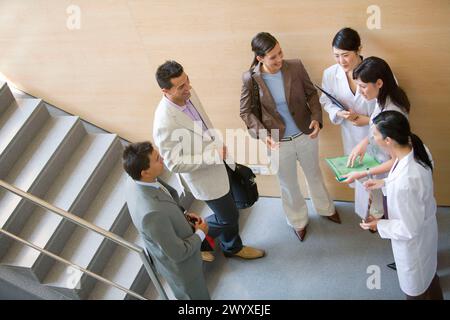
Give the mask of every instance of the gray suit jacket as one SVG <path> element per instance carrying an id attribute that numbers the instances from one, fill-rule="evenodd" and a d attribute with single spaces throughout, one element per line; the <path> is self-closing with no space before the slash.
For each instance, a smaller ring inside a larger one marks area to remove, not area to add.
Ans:
<path id="1" fill-rule="evenodd" d="M 171 287 L 177 299 L 206 299 L 210 298 L 203 274 L 202 261 L 200 253 L 201 241 L 200 237 L 194 233 L 178 203 L 178 195 L 176 191 L 164 182 L 160 181 L 174 197 L 169 196 L 164 190 L 149 186 L 139 184 L 128 176 L 126 192 L 127 203 L 132 220 L 143 239 L 147 250 L 151 255 L 159 272 L 167 281 Z"/>

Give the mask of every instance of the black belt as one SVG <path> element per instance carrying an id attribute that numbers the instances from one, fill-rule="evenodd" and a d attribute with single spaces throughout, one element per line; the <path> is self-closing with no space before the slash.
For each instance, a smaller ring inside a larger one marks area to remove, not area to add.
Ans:
<path id="1" fill-rule="evenodd" d="M 295 135 L 282 138 L 280 141 L 291 141 L 300 136 L 303 135 L 303 132 L 302 132 L 295 134 Z"/>

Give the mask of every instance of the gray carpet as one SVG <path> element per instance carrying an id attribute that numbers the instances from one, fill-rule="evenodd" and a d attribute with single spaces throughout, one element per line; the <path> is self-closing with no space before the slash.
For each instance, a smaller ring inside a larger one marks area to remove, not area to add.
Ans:
<path id="1" fill-rule="evenodd" d="M 305 241 L 301 243 L 286 222 L 279 198 L 261 198 L 252 208 L 241 210 L 240 226 L 241 234 L 244 244 L 265 249 L 268 256 L 257 260 L 247 261 L 236 258 L 225 258 L 217 246 L 215 252 L 216 260 L 211 263 L 205 263 L 205 273 L 212 299 L 273 299 L 277 300 L 310 299 L 404 299 L 404 295 L 400 289 L 396 273 L 385 265 L 394 261 L 390 241 L 381 239 L 378 235 L 363 230 L 358 226 L 359 218 L 353 213 L 353 203 L 335 202 L 342 221 L 341 226 L 317 215 L 308 202 L 310 220 Z M 450 300 L 450 208 L 438 208 L 439 239 L 438 270 L 445 298 Z M 373 273 L 367 273 L 368 266 L 378 266 L 380 271 L 380 288 L 370 290 L 367 286 L 367 280 Z M 190 211 L 206 216 L 212 213 L 203 202 L 195 201 Z"/>

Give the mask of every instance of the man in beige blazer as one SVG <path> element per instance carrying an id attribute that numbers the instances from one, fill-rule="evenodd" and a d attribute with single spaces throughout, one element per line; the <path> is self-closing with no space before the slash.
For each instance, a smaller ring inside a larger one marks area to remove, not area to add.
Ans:
<path id="1" fill-rule="evenodd" d="M 166 165 L 169 170 L 176 173 L 184 189 L 191 192 L 196 199 L 204 201 L 214 213 L 206 219 L 209 226 L 209 236 L 218 237 L 224 255 L 228 257 L 235 256 L 245 259 L 253 259 L 263 257 L 266 253 L 262 250 L 243 245 L 239 233 L 239 213 L 231 194 L 229 178 L 223 160 L 227 159 L 226 148 L 218 137 L 214 133 L 212 124 L 195 93 L 191 89 L 189 78 L 180 64 L 174 61 L 168 61 L 159 67 L 156 73 L 156 78 L 163 93 L 163 96 L 155 112 L 153 128 L 153 135 L 155 143 L 159 149 Z M 234 163 L 230 163 L 230 167 L 234 170 Z"/>

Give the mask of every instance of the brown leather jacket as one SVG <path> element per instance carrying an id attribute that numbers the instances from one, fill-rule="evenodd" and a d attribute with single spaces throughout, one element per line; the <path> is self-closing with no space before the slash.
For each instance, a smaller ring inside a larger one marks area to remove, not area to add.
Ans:
<path id="1" fill-rule="evenodd" d="M 241 91 L 240 106 L 240 115 L 247 126 L 251 135 L 257 139 L 259 129 L 267 129 L 270 136 L 270 129 L 279 129 L 279 137 L 284 137 L 285 125 L 277 109 L 273 98 L 261 75 L 261 62 L 251 70 L 245 72 L 242 77 L 243 83 Z M 287 104 L 293 118 L 298 127 L 303 133 L 308 134 L 314 130 L 308 128 L 312 120 L 317 120 L 322 128 L 322 111 L 317 92 L 308 75 L 302 63 L 299 59 L 283 60 L 283 62 L 281 70 L 284 82 L 285 94 Z M 261 108 L 261 120 L 253 113 L 252 98 L 253 86 L 251 78 L 252 76 L 259 88 L 259 93 Z"/>

